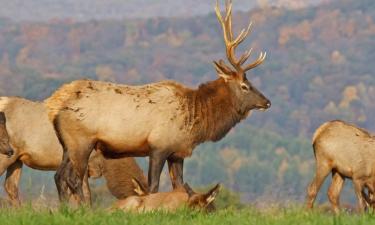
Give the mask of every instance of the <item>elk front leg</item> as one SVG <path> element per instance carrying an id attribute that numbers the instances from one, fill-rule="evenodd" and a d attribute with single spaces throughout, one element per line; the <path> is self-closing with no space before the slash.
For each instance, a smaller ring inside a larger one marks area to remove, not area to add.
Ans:
<path id="1" fill-rule="evenodd" d="M 23 163 L 18 160 L 10 166 L 7 170 L 6 177 L 4 185 L 5 190 L 8 195 L 11 202 L 13 206 L 18 206 L 20 205 L 19 192 L 19 187 L 18 189 L 19 182 L 21 175 Z"/>
<path id="2" fill-rule="evenodd" d="M 183 166 L 184 160 L 185 159 L 171 156 L 167 158 L 168 164 L 168 166 L 170 178 L 172 183 L 173 189 L 175 189 L 184 185 L 183 176 Z"/>
<path id="3" fill-rule="evenodd" d="M 166 160 L 168 156 L 166 153 L 162 152 L 154 152 L 156 151 L 152 152 L 149 158 L 149 162 L 148 179 L 149 193 L 156 193 L 158 190 L 159 186 L 160 176 Z"/>

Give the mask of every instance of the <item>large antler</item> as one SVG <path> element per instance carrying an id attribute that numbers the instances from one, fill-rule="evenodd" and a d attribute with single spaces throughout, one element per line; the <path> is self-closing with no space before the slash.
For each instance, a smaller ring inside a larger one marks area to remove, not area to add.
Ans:
<path id="1" fill-rule="evenodd" d="M 250 56 L 252 52 L 252 48 L 247 51 L 237 60 L 235 52 L 237 46 L 245 40 L 250 31 L 252 23 L 250 22 L 247 29 L 242 29 L 240 33 L 235 40 L 233 38 L 232 25 L 231 19 L 232 15 L 232 0 L 226 0 L 225 5 L 226 11 L 225 18 L 223 18 L 220 11 L 219 4 L 218 0 L 217 0 L 215 10 L 218 19 L 222 27 L 223 31 L 224 39 L 226 47 L 226 51 L 227 57 L 232 66 L 239 72 L 245 72 L 261 64 L 265 60 L 266 56 L 266 52 L 261 52 L 257 60 L 250 64 L 244 67 L 241 67 L 246 61 Z M 223 61 L 219 64 L 223 65 Z"/>

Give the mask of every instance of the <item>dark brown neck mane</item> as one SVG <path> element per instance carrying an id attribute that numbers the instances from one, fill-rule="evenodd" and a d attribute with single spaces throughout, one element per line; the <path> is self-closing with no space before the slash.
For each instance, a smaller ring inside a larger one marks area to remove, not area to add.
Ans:
<path id="1" fill-rule="evenodd" d="M 188 94 L 188 107 L 189 113 L 188 124 L 192 127 L 192 131 L 195 136 L 195 142 L 198 144 L 207 141 L 217 141 L 224 137 L 230 130 L 233 127 L 239 122 L 247 116 L 241 113 L 236 108 L 236 103 L 234 98 L 231 94 L 229 88 L 223 79 L 219 77 L 219 79 L 200 85 L 198 89 L 193 91 Z"/>

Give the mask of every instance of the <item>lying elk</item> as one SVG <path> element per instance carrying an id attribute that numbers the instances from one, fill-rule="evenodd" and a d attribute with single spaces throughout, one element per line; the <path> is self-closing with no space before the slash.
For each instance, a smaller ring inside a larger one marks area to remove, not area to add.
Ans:
<path id="1" fill-rule="evenodd" d="M 148 193 L 145 187 L 140 184 L 134 179 L 134 189 L 138 196 L 130 196 L 125 199 L 117 201 L 111 210 L 119 210 L 137 212 L 144 212 L 160 210 L 167 211 L 174 211 L 178 209 L 178 208 L 187 207 L 200 210 L 211 211 L 215 209 L 213 203 L 220 189 L 220 185 L 218 184 L 213 188 L 206 193 L 202 194 L 195 193 L 187 184 L 176 189 L 170 192 Z"/>
<path id="2" fill-rule="evenodd" d="M 63 150 L 57 138 L 52 123 L 49 121 L 46 107 L 41 103 L 29 101 L 25 99 L 13 97 L 0 97 L 0 124 L 0 148 L 4 154 L 0 154 L 0 176 L 7 170 L 5 182 L 5 189 L 12 204 L 17 205 L 21 202 L 19 201 L 18 186 L 23 163 L 34 169 L 43 170 L 56 170 L 62 161 Z M 103 158 L 100 153 L 93 153 L 89 163 L 89 170 L 92 176 L 99 177 L 103 175 L 106 178 L 109 189 L 116 197 L 121 198 L 134 194 L 131 178 L 134 177 L 146 184 L 146 179 L 141 170 L 133 158 L 128 158 L 113 160 Z M 117 167 L 125 171 L 116 175 L 113 174 Z M 86 185 L 86 197 L 90 198 L 88 185 Z M 12 150 L 8 147 L 12 146 Z"/>
<path id="3" fill-rule="evenodd" d="M 365 193 L 365 188 L 367 188 L 371 196 L 374 192 L 375 176 L 375 137 L 370 135 L 367 131 L 345 122 L 338 120 L 325 123 L 317 129 L 313 137 L 313 145 L 316 162 L 316 174 L 307 191 L 307 207 L 312 208 L 317 194 L 323 182 L 329 173 L 332 173 L 332 183 L 329 188 L 328 193 L 328 198 L 332 206 L 332 210 L 336 213 L 339 213 L 339 196 L 343 186 L 345 178 L 352 179 L 358 203 L 359 210 L 364 211 L 366 203 L 373 204 L 372 200 Z"/>
<path id="4" fill-rule="evenodd" d="M 217 141 L 224 137 L 237 123 L 246 118 L 251 110 L 256 109 L 265 110 L 271 106 L 271 102 L 246 79 L 246 72 L 258 66 L 264 61 L 266 54 L 261 53 L 257 60 L 249 65 L 242 66 L 252 53 L 250 49 L 238 59 L 235 54 L 235 49 L 245 38 L 250 30 L 251 26 L 241 31 L 237 38 L 233 37 L 231 22 L 232 8 L 231 2 L 227 2 L 225 19 L 221 15 L 218 4 L 215 9 L 223 31 L 227 57 L 232 67 L 228 65 L 222 60 L 213 63 L 219 78 L 213 81 L 202 84 L 195 90 L 173 81 L 166 81 L 140 86 L 130 86 L 97 81 L 79 80 L 63 86 L 45 101 L 50 110 L 49 114 L 59 138 L 64 148 L 64 159 L 55 176 L 56 183 L 61 201 L 66 198 L 66 185 L 83 199 L 82 190 L 82 181 L 87 165 L 87 161 L 94 146 L 99 143 L 105 146 L 108 151 L 129 156 L 149 156 L 149 165 L 148 180 L 150 194 L 158 191 L 160 174 L 166 161 L 168 161 L 173 187 L 183 186 L 183 164 L 184 158 L 190 156 L 194 148 L 201 143 L 208 141 Z"/>

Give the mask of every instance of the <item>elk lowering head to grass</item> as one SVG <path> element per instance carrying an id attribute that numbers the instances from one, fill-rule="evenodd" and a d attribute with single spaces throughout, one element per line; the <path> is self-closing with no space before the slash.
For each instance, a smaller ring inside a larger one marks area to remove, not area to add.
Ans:
<path id="1" fill-rule="evenodd" d="M 352 179 L 356 195 L 358 199 L 358 206 L 360 211 L 364 211 L 366 203 L 373 206 L 373 195 L 375 192 L 374 186 L 375 182 L 375 137 L 371 135 L 366 131 L 355 126 L 341 121 L 336 120 L 325 123 L 318 128 L 315 133 L 313 139 L 313 145 L 316 162 L 316 171 L 315 176 L 308 188 L 307 193 L 307 207 L 312 208 L 317 194 L 321 186 L 328 174 L 332 173 L 332 182 L 328 191 L 328 198 L 331 203 L 334 212 L 339 214 L 339 196 L 343 186 L 345 178 Z M 365 194 L 365 188 L 368 189 L 370 197 Z"/>
<path id="2" fill-rule="evenodd" d="M 208 193 L 201 194 L 194 192 L 187 184 L 174 190 L 170 192 L 149 193 L 141 184 L 134 179 L 133 181 L 134 185 L 134 190 L 139 196 L 130 196 L 125 199 L 117 201 L 111 210 L 119 210 L 137 212 L 143 212 L 160 210 L 167 211 L 174 211 L 179 208 L 186 207 L 194 209 L 203 210 L 208 212 L 212 211 L 216 208 L 213 203 L 220 189 L 220 185 L 218 184 L 207 192 Z"/>
<path id="3" fill-rule="evenodd" d="M 0 112 L 0 154 L 3 154 L 9 156 L 7 157 L 11 157 L 14 153 L 13 149 L 11 148 L 9 140 L 9 136 L 6 127 L 6 118 L 4 112 Z"/>
<path id="4" fill-rule="evenodd" d="M 235 39 L 233 35 L 231 19 L 232 13 L 232 5 L 230 1 L 226 3 L 226 14 L 223 19 L 217 4 L 216 13 L 223 30 L 227 56 L 230 66 L 222 60 L 213 63 L 219 78 L 215 80 L 202 84 L 195 90 L 173 81 L 165 81 L 139 86 L 130 86 L 90 80 L 79 80 L 63 86 L 45 101 L 50 111 L 50 118 L 53 122 L 60 141 L 64 148 L 64 157 L 63 162 L 57 172 L 55 178 L 59 191 L 60 199 L 66 199 L 66 191 L 62 187 L 66 184 L 74 192 L 82 197 L 82 179 L 87 166 L 87 160 L 93 148 L 99 143 L 105 147 L 107 153 L 134 156 L 150 156 L 149 165 L 148 180 L 150 194 L 158 191 L 160 174 L 166 161 L 168 161 L 171 179 L 174 189 L 183 185 L 183 164 L 184 158 L 190 156 L 194 148 L 201 143 L 208 141 L 217 141 L 224 137 L 232 127 L 248 116 L 250 110 L 256 109 L 265 110 L 271 106 L 270 101 L 250 83 L 246 76 L 246 72 L 261 64 L 267 55 L 262 53 L 253 63 L 245 66 L 245 62 L 251 54 L 251 49 L 237 59 L 235 52 L 238 45 L 243 41 L 250 31 L 250 26 L 242 31 Z"/>

